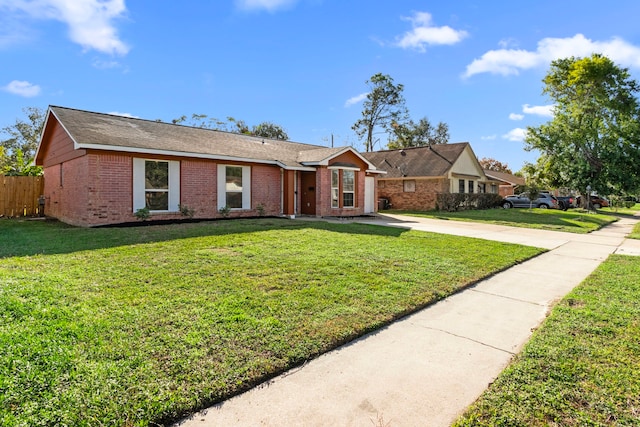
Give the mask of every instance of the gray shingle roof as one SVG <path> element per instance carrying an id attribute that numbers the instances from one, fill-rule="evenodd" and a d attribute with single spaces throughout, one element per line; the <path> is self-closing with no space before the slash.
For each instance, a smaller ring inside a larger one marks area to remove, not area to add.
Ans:
<path id="1" fill-rule="evenodd" d="M 84 111 L 51 105 L 50 110 L 77 144 L 82 148 L 89 148 L 148 153 L 158 153 L 201 157 L 246 160 L 259 162 L 278 163 L 290 168 L 303 167 L 305 163 L 317 163 L 340 152 L 346 147 L 331 148 L 315 145 L 257 137 L 208 129 L 190 127 L 148 120 Z"/>
<path id="2" fill-rule="evenodd" d="M 400 150 L 391 150 L 363 153 L 361 154 L 377 168 L 387 171 L 386 178 L 414 177 L 443 176 L 447 174 L 454 163 L 469 144 L 466 142 L 461 143 L 441 144 L 435 144 L 431 146 L 408 148 Z"/>

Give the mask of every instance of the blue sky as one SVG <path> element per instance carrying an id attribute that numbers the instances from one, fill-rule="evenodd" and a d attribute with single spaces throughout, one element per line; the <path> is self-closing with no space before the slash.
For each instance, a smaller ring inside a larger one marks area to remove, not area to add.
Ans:
<path id="1" fill-rule="evenodd" d="M 441 120 L 449 124 L 452 142 L 469 141 L 478 157 L 491 157 L 507 163 L 516 172 L 525 161 L 534 162 L 537 154 L 523 151 L 523 130 L 551 119 L 550 101 L 542 95 L 542 81 L 552 59 L 601 53 L 630 70 L 634 79 L 640 80 L 640 2 L 634 0 L 609 1 L 574 0 L 532 2 L 463 0 L 446 2 L 401 0 L 393 1 L 282 0 L 152 1 L 96 0 L 0 0 L 0 128 L 14 123 L 24 107 L 53 105 L 167 121 L 195 113 L 223 119 L 230 116 L 253 125 L 269 120 L 284 127 L 292 140 L 329 146 L 333 134 L 334 144 L 363 148 L 351 127 L 361 116 L 365 81 L 380 71 L 405 86 L 404 94 L 412 120 L 427 117 L 434 125 Z M 386 136 L 382 135 L 378 148 L 385 148 Z"/>

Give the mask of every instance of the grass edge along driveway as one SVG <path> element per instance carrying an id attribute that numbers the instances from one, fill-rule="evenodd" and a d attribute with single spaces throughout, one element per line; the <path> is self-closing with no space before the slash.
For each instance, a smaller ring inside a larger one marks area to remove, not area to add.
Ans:
<path id="1" fill-rule="evenodd" d="M 56 223 L 0 221 L 0 241 L 12 243 L 0 249 L 0 425 L 128 425 L 164 424 L 229 397 L 301 363 L 457 291 L 489 275 L 542 252 L 537 248 L 370 225 L 264 219 L 127 228 L 79 229 Z"/>
<path id="2" fill-rule="evenodd" d="M 598 425 L 623 426 L 640 425 L 640 309 L 640 281 L 640 257 L 612 255 L 560 302 L 513 361 L 454 425 L 458 427 L 467 426 L 535 426 L 562 425 L 567 426 Z"/>
<path id="3" fill-rule="evenodd" d="M 518 227 L 585 234 L 598 229 L 617 220 L 616 216 L 597 213 L 590 213 L 580 210 L 563 211 L 554 209 L 505 209 L 498 208 L 482 210 L 466 210 L 453 212 L 439 211 L 383 211 L 382 214 L 386 213 L 446 220 L 478 222 Z"/>

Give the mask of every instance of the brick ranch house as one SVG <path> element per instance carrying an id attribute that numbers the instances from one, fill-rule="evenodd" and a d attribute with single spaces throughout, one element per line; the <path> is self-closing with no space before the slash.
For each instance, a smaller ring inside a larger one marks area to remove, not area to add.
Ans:
<path id="1" fill-rule="evenodd" d="M 469 143 L 438 144 L 428 146 L 363 153 L 364 157 L 376 167 L 387 171 L 387 174 L 378 178 L 378 197 L 389 200 L 393 209 L 408 210 L 431 210 L 436 208 L 438 193 L 498 193 L 498 182 L 487 177 L 477 159 Z"/>
<path id="2" fill-rule="evenodd" d="M 521 177 L 508 173 L 485 170 L 485 175 L 489 178 L 499 182 L 499 194 L 503 197 L 516 194 L 519 187 L 525 186 L 525 179 Z"/>
<path id="3" fill-rule="evenodd" d="M 382 172 L 350 146 L 333 148 L 178 125 L 54 106 L 50 105 L 36 155 L 36 165 L 43 166 L 45 179 L 44 194 L 47 215 L 76 226 L 95 226 L 136 221 L 135 212 L 142 208 L 149 207 L 152 220 L 181 219 L 180 206 L 192 209 L 194 218 L 206 219 L 220 217 L 220 209 L 229 209 L 229 217 L 244 217 L 266 215 L 358 216 L 376 211 L 376 177 Z"/>

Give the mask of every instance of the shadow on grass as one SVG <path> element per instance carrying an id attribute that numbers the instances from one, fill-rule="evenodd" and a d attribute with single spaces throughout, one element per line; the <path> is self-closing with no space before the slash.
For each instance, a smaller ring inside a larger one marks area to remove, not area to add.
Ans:
<path id="1" fill-rule="evenodd" d="M 0 258 L 69 253 L 80 251 L 109 248 L 130 245 L 168 241 L 178 239 L 257 232 L 276 229 L 281 230 L 298 230 L 307 228 L 320 229 L 339 233 L 376 235 L 397 237 L 408 230 L 400 228 L 358 223 L 332 223 L 324 221 L 301 221 L 279 218 L 260 218 L 256 219 L 238 219 L 195 222 L 182 222 L 170 224 L 157 225 L 142 222 L 137 226 L 98 228 L 81 228 L 72 226 L 53 220 L 0 219 Z"/>

